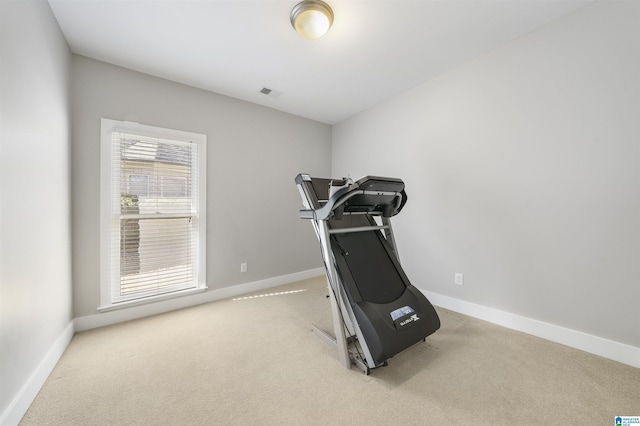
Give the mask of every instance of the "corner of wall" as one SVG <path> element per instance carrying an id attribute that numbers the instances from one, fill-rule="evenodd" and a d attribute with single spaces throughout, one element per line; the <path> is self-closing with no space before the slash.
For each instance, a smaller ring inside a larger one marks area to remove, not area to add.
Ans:
<path id="1" fill-rule="evenodd" d="M 51 347 L 28 379 L 6 409 L 0 416 L 0 425 L 7 426 L 17 425 L 25 414 L 52 371 L 68 346 L 74 334 L 74 322 L 72 319 Z"/>

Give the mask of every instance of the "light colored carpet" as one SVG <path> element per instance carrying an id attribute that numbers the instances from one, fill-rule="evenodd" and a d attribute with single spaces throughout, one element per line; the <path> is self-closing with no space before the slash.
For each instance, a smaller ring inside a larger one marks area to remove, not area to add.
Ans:
<path id="1" fill-rule="evenodd" d="M 613 425 L 615 415 L 640 415 L 640 370 L 589 354 L 439 308 L 442 330 L 390 360 L 388 367 L 375 370 L 367 377 L 356 369 L 344 370 L 331 349 L 310 331 L 310 322 L 331 330 L 331 316 L 324 277 L 275 288 L 264 293 L 304 290 L 298 292 L 237 300 L 224 300 L 152 317 L 76 334 L 22 421 L 21 425 L 424 425 Z"/>

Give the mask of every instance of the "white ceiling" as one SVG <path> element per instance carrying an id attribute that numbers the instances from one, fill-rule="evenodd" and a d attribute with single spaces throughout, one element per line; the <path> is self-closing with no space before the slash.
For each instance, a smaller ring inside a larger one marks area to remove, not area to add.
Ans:
<path id="1" fill-rule="evenodd" d="M 323 122 L 333 124 L 481 54 L 513 40 L 587 4 L 593 0 L 327 0 L 336 14 L 334 24 L 327 35 L 317 40 L 307 40 L 298 35 L 289 24 L 289 13 L 298 0 L 48 0 L 73 52 L 124 67 Z M 272 89 L 279 97 L 259 93 L 263 86 Z"/>

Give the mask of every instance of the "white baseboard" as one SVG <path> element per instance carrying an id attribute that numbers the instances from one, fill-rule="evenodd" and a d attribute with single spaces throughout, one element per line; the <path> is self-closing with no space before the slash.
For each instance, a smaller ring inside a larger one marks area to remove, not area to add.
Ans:
<path id="1" fill-rule="evenodd" d="M 75 318 L 74 323 L 74 331 L 82 331 L 167 312 L 240 295 L 273 287 L 320 276 L 325 274 L 325 268 L 314 269 L 252 282 L 208 291 L 187 296 L 165 300 L 150 304 L 141 305 Z"/>
<path id="2" fill-rule="evenodd" d="M 67 326 L 48 351 L 34 371 L 4 412 L 0 416 L 0 425 L 7 426 L 11 426 L 18 425 L 24 415 L 35 398 L 67 347 L 74 335 L 73 320 Z"/>
<path id="3" fill-rule="evenodd" d="M 635 367 L 640 369 L 640 348 L 613 341 L 578 331 L 551 324 L 514 314 L 431 292 L 425 290 L 421 290 L 434 305 L 525 333 L 610 359 Z"/>

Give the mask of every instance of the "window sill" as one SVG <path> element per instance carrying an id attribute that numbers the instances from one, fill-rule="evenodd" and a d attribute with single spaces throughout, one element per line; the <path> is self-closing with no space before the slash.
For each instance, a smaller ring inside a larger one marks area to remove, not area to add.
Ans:
<path id="1" fill-rule="evenodd" d="M 98 311 L 102 313 L 136 306 L 148 304 L 195 294 L 205 292 L 209 288 L 205 286 L 198 288 L 185 290 L 153 296 L 146 297 L 129 301 L 125 301 L 98 307 Z"/>

